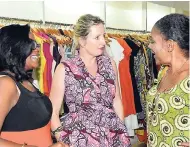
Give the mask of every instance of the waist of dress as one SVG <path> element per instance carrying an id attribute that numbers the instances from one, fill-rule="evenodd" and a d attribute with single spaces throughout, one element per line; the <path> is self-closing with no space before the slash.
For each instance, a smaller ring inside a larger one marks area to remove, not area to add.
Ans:
<path id="1" fill-rule="evenodd" d="M 96 104 L 90 103 L 85 103 L 81 104 L 71 103 L 73 104 L 69 104 L 68 109 L 69 107 L 69 112 L 72 113 L 77 113 L 81 111 L 85 111 L 88 112 L 88 110 L 91 110 L 95 112 L 96 111 L 101 111 L 114 112 L 113 107 L 113 105 L 104 105 L 100 103 L 94 103 Z"/>
<path id="2" fill-rule="evenodd" d="M 95 126 L 106 128 L 109 130 L 116 130 L 120 128 L 120 129 L 125 130 L 124 124 L 123 123 L 114 111 L 113 109 L 109 109 L 106 107 L 105 107 L 94 109 L 90 107 L 87 107 L 85 110 L 83 106 L 82 108 L 72 112 L 72 111 L 60 118 L 63 126 L 66 130 L 73 130 L 76 128 L 80 129 L 78 130 L 89 129 L 93 129 Z M 117 127 L 120 126 L 119 128 Z"/>

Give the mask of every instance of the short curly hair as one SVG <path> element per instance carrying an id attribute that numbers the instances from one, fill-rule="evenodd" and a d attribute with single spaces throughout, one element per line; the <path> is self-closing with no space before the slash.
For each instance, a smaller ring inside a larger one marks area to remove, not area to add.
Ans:
<path id="1" fill-rule="evenodd" d="M 30 28 L 30 26 L 26 25 L 19 25 L 15 24 L 17 25 L 11 25 L 3 27 L 0 30 L 0 71 L 4 71 L 7 70 L 15 74 L 15 77 L 17 81 L 21 81 L 30 79 L 31 78 L 31 74 L 27 73 L 27 71 L 25 71 L 25 67 L 26 59 L 31 53 L 35 45 L 35 41 L 29 38 Z"/>
<path id="2" fill-rule="evenodd" d="M 187 16 L 180 14 L 176 14 L 176 13 L 174 14 L 170 14 L 165 16 L 159 20 L 155 23 L 154 27 L 156 27 L 165 38 L 167 40 L 171 39 L 178 43 L 179 47 L 181 48 L 184 53 L 184 54 L 188 59 L 189 57 L 189 18 Z"/>

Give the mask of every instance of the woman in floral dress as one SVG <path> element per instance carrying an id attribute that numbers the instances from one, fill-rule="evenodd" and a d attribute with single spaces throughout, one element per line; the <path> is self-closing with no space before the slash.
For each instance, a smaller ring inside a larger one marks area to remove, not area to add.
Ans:
<path id="1" fill-rule="evenodd" d="M 78 20 L 74 29 L 75 41 L 75 46 L 76 48 L 74 57 L 63 61 L 57 68 L 55 73 L 50 96 L 53 104 L 53 111 L 51 128 L 57 140 L 64 142 L 75 147 L 127 147 L 131 146 L 126 127 L 124 125 L 123 107 L 121 101 L 118 83 L 116 66 L 113 61 L 109 57 L 104 55 L 105 47 L 106 46 L 105 37 L 104 22 L 98 17 L 88 14 L 80 17 Z M 59 112 L 63 101 L 63 97 L 69 109 L 69 113 L 65 116 L 59 119 Z"/>

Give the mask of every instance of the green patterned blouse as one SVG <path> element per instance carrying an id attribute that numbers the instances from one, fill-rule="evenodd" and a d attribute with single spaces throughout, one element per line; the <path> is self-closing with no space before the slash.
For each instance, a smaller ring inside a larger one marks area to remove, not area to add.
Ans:
<path id="1" fill-rule="evenodd" d="M 159 73 L 158 78 L 157 84 L 154 85 L 149 91 L 146 98 L 147 104 L 146 110 L 147 114 L 147 120 L 148 142 L 148 147 L 180 147 L 177 143 L 184 142 L 189 142 L 190 140 L 189 136 L 190 126 L 190 116 L 189 112 L 190 108 L 189 102 L 190 98 L 189 96 L 190 92 L 190 76 L 187 77 L 178 84 L 174 86 L 174 87 L 167 91 L 159 93 L 157 90 L 160 81 L 164 74 L 167 69 L 167 67 L 161 67 L 161 69 Z"/>

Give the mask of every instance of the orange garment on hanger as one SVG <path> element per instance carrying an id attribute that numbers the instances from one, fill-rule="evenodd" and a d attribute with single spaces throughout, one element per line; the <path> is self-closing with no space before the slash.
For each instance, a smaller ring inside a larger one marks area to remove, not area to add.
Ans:
<path id="1" fill-rule="evenodd" d="M 46 47 L 48 46 L 45 46 L 49 43 L 48 42 L 44 42 L 43 45 L 43 51 L 46 63 L 45 61 L 45 63 L 43 75 L 43 82 L 44 94 L 49 97 L 50 92 L 50 88 L 48 86 L 48 82 L 49 82 L 47 77 L 48 75 L 48 64 L 47 66 L 48 62 L 47 64 L 48 60 L 47 62 L 47 57 L 45 57 L 46 53 L 45 54 L 45 50 L 50 49 Z"/>
<path id="2" fill-rule="evenodd" d="M 131 49 L 125 41 L 126 40 L 120 39 L 122 38 L 117 38 L 117 40 L 119 43 L 124 49 L 123 54 L 124 52 L 124 59 L 121 60 L 119 64 L 119 70 L 120 82 L 121 92 L 122 100 L 124 111 L 124 117 L 126 117 L 132 114 L 136 114 L 136 112 L 134 100 L 133 88 L 131 76 L 130 71 L 130 67 L 129 62 L 132 49 L 131 51 Z"/>

